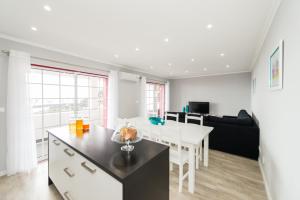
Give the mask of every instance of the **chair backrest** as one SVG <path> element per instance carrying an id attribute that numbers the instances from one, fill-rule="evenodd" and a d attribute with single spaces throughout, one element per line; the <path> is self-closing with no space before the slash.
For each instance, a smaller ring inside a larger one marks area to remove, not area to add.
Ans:
<path id="1" fill-rule="evenodd" d="M 203 123 L 203 116 L 199 115 L 195 116 L 196 115 L 192 115 L 186 114 L 185 119 L 185 123 L 189 123 L 189 119 L 192 120 L 199 121 L 199 125 L 201 125 L 202 127 Z"/>
<path id="2" fill-rule="evenodd" d="M 169 146 L 173 148 L 172 149 L 174 152 L 175 150 L 178 155 L 180 159 L 181 157 L 182 150 L 181 137 L 181 131 L 179 127 L 179 126 L 176 125 L 171 127 L 169 126 L 160 126 L 160 133 L 159 142 L 161 143 Z M 176 149 L 176 150 L 173 149 L 175 143 Z"/>
<path id="3" fill-rule="evenodd" d="M 173 120 L 168 117 L 174 118 L 176 119 L 172 121 L 177 121 L 178 123 L 179 119 L 179 113 L 175 114 L 166 112 L 165 115 L 166 122 L 168 120 Z"/>

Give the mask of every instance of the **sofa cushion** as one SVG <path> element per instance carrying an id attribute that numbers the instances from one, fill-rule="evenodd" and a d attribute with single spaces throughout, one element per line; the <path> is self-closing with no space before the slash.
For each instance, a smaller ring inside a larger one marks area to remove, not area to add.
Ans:
<path id="1" fill-rule="evenodd" d="M 238 118 L 234 118 L 220 117 L 212 116 L 208 116 L 206 119 L 210 122 L 218 123 L 229 124 L 237 124 L 239 123 L 237 119 Z"/>
<path id="2" fill-rule="evenodd" d="M 223 122 L 223 119 L 219 117 L 213 116 L 209 116 L 205 117 L 207 121 L 214 122 Z"/>

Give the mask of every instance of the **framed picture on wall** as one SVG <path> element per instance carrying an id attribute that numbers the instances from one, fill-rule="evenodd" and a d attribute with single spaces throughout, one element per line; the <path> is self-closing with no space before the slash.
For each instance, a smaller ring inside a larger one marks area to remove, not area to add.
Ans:
<path id="1" fill-rule="evenodd" d="M 269 64 L 269 85 L 270 89 L 274 90 L 278 90 L 283 88 L 283 58 L 284 54 L 283 49 L 283 40 L 281 40 L 278 46 L 277 45 L 275 49 L 273 52 L 270 57 Z"/>

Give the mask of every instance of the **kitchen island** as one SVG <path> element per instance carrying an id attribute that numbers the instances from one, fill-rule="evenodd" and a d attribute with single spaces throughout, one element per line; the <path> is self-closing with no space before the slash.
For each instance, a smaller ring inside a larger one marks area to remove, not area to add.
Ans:
<path id="1" fill-rule="evenodd" d="M 135 150 L 129 153 L 120 151 L 121 144 L 111 142 L 112 130 L 96 126 L 92 126 L 90 131 L 80 136 L 70 132 L 68 126 L 48 130 L 49 137 L 49 151 L 48 155 L 49 171 L 49 185 L 53 183 L 56 187 L 64 199 L 71 200 L 103 200 L 165 200 L 169 200 L 169 147 L 146 140 L 142 140 L 141 142 L 134 144 Z"/>

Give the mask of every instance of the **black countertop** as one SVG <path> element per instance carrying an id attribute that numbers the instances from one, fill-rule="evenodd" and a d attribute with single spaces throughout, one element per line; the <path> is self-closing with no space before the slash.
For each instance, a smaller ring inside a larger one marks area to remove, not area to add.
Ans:
<path id="1" fill-rule="evenodd" d="M 68 126 L 63 127 L 50 129 L 49 128 L 48 133 L 56 137 L 69 146 L 77 152 L 83 156 L 103 170 L 121 182 L 124 182 L 127 177 L 128 177 L 148 162 L 157 157 L 164 151 L 168 151 L 169 147 L 167 146 L 156 143 L 150 141 L 144 140 L 135 144 L 133 144 L 135 148 L 132 153 L 123 152 L 119 149 L 122 145 L 111 141 L 111 137 L 113 133 L 113 130 L 100 127 L 96 126 L 92 126 L 90 131 L 86 133 L 81 137 L 76 137 L 76 135 L 70 132 Z"/>

